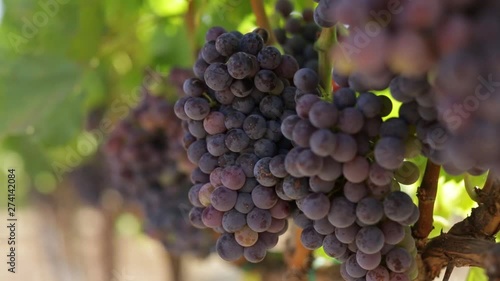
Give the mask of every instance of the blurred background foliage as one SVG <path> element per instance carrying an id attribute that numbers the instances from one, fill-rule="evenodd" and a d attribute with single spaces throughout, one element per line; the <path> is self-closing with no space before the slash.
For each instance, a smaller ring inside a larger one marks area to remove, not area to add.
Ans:
<path id="1" fill-rule="evenodd" d="M 166 76 L 173 67 L 190 68 L 203 41 L 206 30 L 211 26 L 218 25 L 230 30 L 250 31 L 257 25 L 248 0 L 42 0 L 3 0 L 2 5 L 0 56 L 0 163 L 0 173 L 6 173 L 7 168 L 15 168 L 20 179 L 17 191 L 18 203 L 32 190 L 48 195 L 56 190 L 64 174 L 78 167 L 97 151 L 116 120 L 125 116 L 138 100 L 139 90 L 145 71 L 156 71 Z M 434 236 L 468 214 L 475 203 L 467 196 L 461 177 L 451 177 L 442 172 L 439 194 L 436 207 Z M 273 13 L 274 1 L 265 1 L 272 23 L 278 25 L 279 17 Z M 295 1 L 296 11 L 306 6 L 313 7 L 314 0 Z M 423 157 L 414 160 L 423 171 L 426 162 Z M 403 188 L 415 196 L 418 184 Z M 472 179 L 475 184 L 481 185 L 485 176 Z M 98 116 L 98 124 L 89 126 L 94 115 Z M 5 196 L 1 196 L 0 204 L 5 204 Z M 175 98 L 176 93 L 173 89 L 171 98 Z"/>

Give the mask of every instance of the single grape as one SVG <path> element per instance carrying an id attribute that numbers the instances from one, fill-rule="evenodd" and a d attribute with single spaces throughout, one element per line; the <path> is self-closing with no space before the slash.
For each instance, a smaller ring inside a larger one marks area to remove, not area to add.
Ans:
<path id="1" fill-rule="evenodd" d="M 257 185 L 253 190 L 251 193 L 252 199 L 256 207 L 263 209 L 270 209 L 277 203 L 279 198 L 277 196 L 275 192 L 274 188 L 262 186 L 263 185 Z"/>
<path id="2" fill-rule="evenodd" d="M 367 179 L 369 174 L 370 166 L 368 161 L 365 157 L 357 156 L 352 160 L 343 164 L 343 174 L 345 178 L 349 181 L 353 183 L 360 183 Z"/>
<path id="3" fill-rule="evenodd" d="M 382 223 L 380 227 L 384 235 L 385 241 L 385 243 L 392 245 L 395 245 L 401 242 L 404 238 L 405 234 L 404 227 L 400 224 L 396 222 L 389 220 L 387 220 Z"/>
<path id="4" fill-rule="evenodd" d="M 247 226 L 245 225 L 244 227 L 234 233 L 234 235 L 236 242 L 240 245 L 244 247 L 249 247 L 253 245 L 258 241 L 259 235 L 259 234 L 251 229 Z"/>
<path id="5" fill-rule="evenodd" d="M 366 270 L 373 270 L 379 266 L 382 259 L 381 253 L 377 252 L 373 254 L 366 254 L 361 251 L 357 251 L 356 254 L 356 260 L 360 267 Z"/>
<path id="6" fill-rule="evenodd" d="M 254 207 L 255 206 L 250 193 L 239 192 L 238 195 L 236 203 L 234 207 L 238 212 L 245 214 L 249 213 Z"/>
<path id="7" fill-rule="evenodd" d="M 270 226 L 272 221 L 272 217 L 269 210 L 264 210 L 257 207 L 254 207 L 247 215 L 247 225 L 253 230 L 257 232 L 263 232 L 267 230 Z"/>
<path id="8" fill-rule="evenodd" d="M 217 241 L 216 246 L 216 250 L 220 257 L 225 260 L 228 261 L 235 261 L 240 258 L 243 254 L 243 247 L 238 244 L 235 240 L 233 235 L 228 233 L 225 233 L 220 236 Z"/>
<path id="9" fill-rule="evenodd" d="M 323 241 L 323 248 L 326 254 L 331 257 L 336 258 L 337 258 L 343 255 L 347 252 L 347 245 L 338 240 L 336 236 L 333 234 L 328 234 L 330 235 L 326 235 Z"/>
<path id="10" fill-rule="evenodd" d="M 344 197 L 335 197 L 332 201 L 330 210 L 328 216 L 330 223 L 336 227 L 343 228 L 347 227 L 356 221 L 355 206 L 352 202 L 350 202 Z"/>
<path id="11" fill-rule="evenodd" d="M 361 252 L 368 254 L 373 254 L 379 252 L 383 248 L 384 244 L 384 236 L 382 232 L 378 227 L 374 226 L 365 226 L 360 229 L 356 235 L 356 245 Z"/>
<path id="12" fill-rule="evenodd" d="M 390 219 L 396 221 L 403 221 L 407 219 L 412 215 L 414 208 L 414 204 L 410 196 L 405 193 L 400 191 L 395 191 L 397 192 L 392 192 L 385 198 L 383 202 L 385 215 Z"/>
<path id="13" fill-rule="evenodd" d="M 316 127 L 321 129 L 325 129 L 330 128 L 336 124 L 338 116 L 338 111 L 335 105 L 324 101 L 318 101 L 313 104 L 310 108 L 308 113 L 308 117 L 311 123 Z"/>
<path id="14" fill-rule="evenodd" d="M 203 98 L 196 97 L 192 97 L 192 98 L 187 99 L 184 105 L 184 110 L 186 114 L 190 119 L 195 120 L 203 120 L 210 112 L 210 107 L 208 102 Z"/>
<path id="15" fill-rule="evenodd" d="M 230 210 L 235 206 L 237 198 L 237 192 L 228 188 L 222 186 L 217 188 L 212 192 L 210 199 L 211 203 L 211 204 L 215 209 L 222 212 L 226 212 Z"/>
<path id="16" fill-rule="evenodd" d="M 392 170 L 399 168 L 403 163 L 405 152 L 405 146 L 403 141 L 397 138 L 391 137 L 386 137 L 379 139 L 375 147 L 374 152 L 376 162 L 382 167 L 387 169 Z"/>
<path id="17" fill-rule="evenodd" d="M 303 230 L 301 234 L 301 241 L 303 246 L 308 249 L 313 250 L 317 249 L 323 245 L 323 240 L 325 236 L 320 234 L 312 227 L 308 227 L 304 229 Z"/>
<path id="18" fill-rule="evenodd" d="M 350 256 L 345 263 L 346 270 L 349 275 L 354 278 L 359 278 L 364 277 L 367 271 L 360 266 L 357 261 L 356 255 L 354 254 Z"/>
<path id="19" fill-rule="evenodd" d="M 359 201 L 356 207 L 356 216 L 363 224 L 368 225 L 372 225 L 376 224 L 383 218 L 384 214 L 384 209 L 382 203 L 378 200 L 372 197 L 366 197 Z"/>
<path id="20" fill-rule="evenodd" d="M 318 220 L 327 216 L 330 208 L 330 202 L 328 198 L 325 194 L 321 193 L 311 193 L 302 199 L 302 207 L 301 209 L 307 217 L 313 220 Z"/>
<path id="21" fill-rule="evenodd" d="M 259 183 L 260 184 L 267 187 L 271 187 L 275 185 L 277 183 L 277 179 L 271 172 L 269 166 L 272 158 L 268 157 L 266 157 L 261 159 L 255 164 L 254 169 L 254 175 L 256 179 Z"/>
<path id="22" fill-rule="evenodd" d="M 369 191 L 365 183 L 354 183 L 347 181 L 344 185 L 343 189 L 344 193 L 344 195 L 350 202 L 357 203 L 368 195 Z"/>
<path id="23" fill-rule="evenodd" d="M 232 209 L 227 212 L 225 212 L 222 218 L 222 226 L 224 230 L 230 233 L 233 233 L 243 228 L 246 224 L 246 219 L 245 214 L 241 213 L 234 209 Z"/>
<path id="24" fill-rule="evenodd" d="M 204 74 L 204 79 L 207 86 L 216 91 L 220 91 L 230 86 L 233 80 L 233 78 L 229 75 L 227 66 L 222 63 L 213 63 L 208 66 Z"/>
<path id="25" fill-rule="evenodd" d="M 341 242 L 345 244 L 349 244 L 354 242 L 356 237 L 356 235 L 360 228 L 356 223 L 351 224 L 351 225 L 344 228 L 336 228 L 335 231 L 335 235 L 337 239 Z"/>
<path id="26" fill-rule="evenodd" d="M 326 235 L 333 234 L 335 230 L 335 227 L 329 222 L 327 217 L 325 217 L 323 218 L 318 220 L 314 220 L 313 225 L 313 226 L 316 231 L 317 232 L 322 235 Z"/>
<path id="27" fill-rule="evenodd" d="M 396 247 L 387 253 L 387 254 L 385 258 L 386 264 L 389 269 L 394 272 L 398 273 L 402 273 L 408 270 L 410 267 L 413 259 L 409 252 L 405 249 L 400 247 Z"/>
<path id="28" fill-rule="evenodd" d="M 321 129 L 315 131 L 311 136 L 309 140 L 309 144 L 312 151 L 317 155 L 325 157 L 334 153 L 336 146 L 336 137 L 334 133 L 327 129 Z"/>

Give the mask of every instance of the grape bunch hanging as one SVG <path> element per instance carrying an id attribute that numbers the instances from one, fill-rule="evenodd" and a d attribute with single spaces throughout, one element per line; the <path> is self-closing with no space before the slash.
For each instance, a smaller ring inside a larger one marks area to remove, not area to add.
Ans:
<path id="1" fill-rule="evenodd" d="M 188 158 L 198 165 L 192 176 L 193 184 L 188 197 L 193 205 L 190 215 L 193 225 L 202 228 L 209 227 L 222 234 L 216 245 L 217 252 L 224 260 L 233 261 L 242 257 L 252 262 L 259 262 L 265 257 L 266 251 L 276 245 L 279 235 L 286 231 L 289 217 L 293 214 L 294 220 L 303 230 L 301 240 L 306 248 L 315 249 L 323 246 L 328 255 L 343 261 L 344 278 L 359 278 L 372 275 L 413 276 L 418 273 L 414 257 L 416 249 L 408 227 L 418 219 L 419 212 L 409 196 L 399 190 L 398 179 L 409 185 L 418 179 L 418 168 L 410 162 L 404 162 L 409 131 L 404 120 L 397 118 L 382 122 L 382 117 L 390 113 L 392 106 L 388 98 L 368 92 L 358 94 L 347 86 L 337 91 L 332 102 L 321 98 L 318 76 L 314 70 L 307 68 L 299 69 L 292 57 L 280 54 L 273 47 L 265 46 L 265 40 L 256 32 L 241 35 L 236 32 L 227 32 L 219 28 L 211 28 L 207 35 L 207 40 L 194 67 L 196 77 L 185 80 L 184 89 L 186 96 L 176 102 L 175 111 L 178 117 L 187 123 L 188 133 L 185 138 Z M 283 65 L 292 65 L 287 74 Z M 407 177 L 409 169 L 412 178 Z"/>
<path id="2" fill-rule="evenodd" d="M 162 242 L 169 253 L 176 255 L 191 253 L 202 256 L 209 254 L 213 238 L 212 234 L 195 228 L 190 225 L 187 214 L 189 203 L 187 197 L 190 184 L 189 177 L 189 171 L 193 169 L 183 152 L 181 141 L 183 135 L 181 124 L 169 122 L 175 117 L 172 106 L 162 97 L 151 94 L 144 88 L 143 94 L 139 103 L 126 118 L 120 121 L 112 131 L 104 148 L 111 171 L 113 185 L 128 202 L 134 203 L 141 207 L 144 214 L 144 229 L 146 233 Z"/>

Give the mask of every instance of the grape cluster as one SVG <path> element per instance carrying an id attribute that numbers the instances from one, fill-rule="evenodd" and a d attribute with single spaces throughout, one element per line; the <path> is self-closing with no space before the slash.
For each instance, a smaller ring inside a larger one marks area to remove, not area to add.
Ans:
<path id="1" fill-rule="evenodd" d="M 275 3 L 275 8 L 278 14 L 282 17 L 283 22 L 282 26 L 273 30 L 278 42 L 283 48 L 285 53 L 294 57 L 302 68 L 310 68 L 318 72 L 318 56 L 314 46 L 320 32 L 320 28 L 314 23 L 313 14 L 313 10 L 309 8 L 305 8 L 301 13 L 292 13 L 294 9 L 293 3 L 289 0 L 280 0 Z"/>
<path id="2" fill-rule="evenodd" d="M 197 165 L 191 176 L 193 185 L 189 192 L 189 199 L 193 207 L 189 215 L 193 225 L 199 228 L 210 228 L 221 234 L 216 244 L 216 250 L 224 260 L 233 261 L 243 257 L 254 264 L 263 260 L 268 250 L 277 244 L 279 236 L 288 229 L 287 217 L 291 214 L 291 204 L 277 196 L 275 188 L 282 181 L 273 172 L 274 163 L 284 158 L 292 143 L 284 138 L 280 130 L 282 120 L 295 113 L 295 88 L 290 85 L 299 65 L 293 57 L 281 54 L 275 47 L 266 46 L 266 32 L 262 28 L 243 35 L 236 31 L 228 32 L 219 27 L 213 27 L 206 33 L 206 41 L 193 68 L 195 77 L 186 80 L 184 84 L 185 96 L 177 101 L 174 108 L 177 117 L 185 122 L 187 130 L 183 143 L 189 160 Z M 284 168 L 279 165 L 279 172 L 283 174 Z"/>
<path id="3" fill-rule="evenodd" d="M 412 184 L 419 179 L 419 168 L 413 163 L 404 159 L 408 157 L 405 143 L 409 140 L 410 133 L 408 124 L 402 118 L 389 118 L 384 123 L 381 119 L 392 111 L 392 102 L 386 97 L 363 91 L 358 95 L 352 88 L 341 88 L 334 93 L 333 102 L 324 101 L 314 93 L 319 81 L 317 73 L 304 67 L 294 74 L 294 84 L 302 94 L 297 96 L 296 115 L 291 115 L 283 120 L 281 128 L 284 136 L 293 142 L 294 146 L 276 167 L 284 167 L 283 180 L 276 190 L 279 197 L 287 201 L 294 201 L 299 209 L 293 213 L 294 222 L 302 228 L 301 242 L 308 249 L 323 248 L 328 255 L 342 261 L 342 275 L 345 280 L 388 280 L 389 276 L 403 280 L 412 280 L 418 272 L 415 260 L 416 250 L 409 226 L 418 220 L 419 210 L 406 193 L 400 191 L 399 183 Z M 377 279 L 380 275 L 387 279 Z"/>
<path id="4" fill-rule="evenodd" d="M 394 97 L 405 103 L 405 111 L 409 116 L 412 110 L 418 137 L 423 143 L 423 153 L 433 161 L 442 164 L 447 172 L 456 175 L 466 172 L 479 174 L 489 169 L 500 170 L 500 132 L 496 129 L 499 125 L 500 99 L 499 83 L 500 73 L 498 66 L 500 41 L 493 34 L 500 32 L 500 23 L 496 16 L 500 11 L 500 4 L 496 1 L 405 1 L 397 2 L 385 0 L 374 1 L 320 0 L 314 12 L 315 21 L 322 27 L 331 27 L 338 23 L 338 29 L 348 25 L 347 33 L 333 49 L 336 80 L 358 91 L 369 89 L 381 90 L 386 88 L 392 79 L 391 91 L 396 86 L 401 88 L 393 92 Z"/>
<path id="5" fill-rule="evenodd" d="M 136 203 L 143 209 L 145 218 L 144 227 L 147 233 L 160 240 L 171 254 L 179 255 L 188 252 L 204 255 L 210 251 L 212 239 L 210 233 L 192 227 L 189 222 L 186 209 L 189 205 L 187 198 L 190 185 L 188 171 L 192 170 L 192 166 L 186 158 L 181 144 L 182 132 L 181 122 L 171 122 L 176 120 L 173 110 L 173 106 L 161 97 L 144 92 L 140 102 L 125 119 L 121 120 L 112 131 L 105 145 L 104 150 L 109 162 L 113 184 L 126 200 Z"/>

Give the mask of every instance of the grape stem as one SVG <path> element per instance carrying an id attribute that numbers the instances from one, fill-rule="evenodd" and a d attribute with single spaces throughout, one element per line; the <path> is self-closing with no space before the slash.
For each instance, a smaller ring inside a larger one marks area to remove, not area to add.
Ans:
<path id="1" fill-rule="evenodd" d="M 465 173 L 464 176 L 464 183 L 465 189 L 467 193 L 472 200 L 476 202 L 479 202 L 480 199 L 476 191 L 477 189 L 477 187 L 472 184 L 470 176 L 468 173 Z"/>
<path id="2" fill-rule="evenodd" d="M 322 89 L 323 93 L 323 97 L 329 99 L 331 96 L 332 84 L 331 86 L 332 78 L 331 72 L 332 70 L 332 61 L 330 55 L 330 51 L 333 45 L 337 43 L 336 30 L 336 26 L 329 28 L 322 28 L 320 36 L 315 44 L 315 48 L 318 53 L 319 73 L 320 81 L 320 85 Z"/>
<path id="3" fill-rule="evenodd" d="M 413 231 L 413 236 L 418 240 L 426 240 L 433 228 L 433 218 L 434 204 L 437 192 L 439 175 L 440 173 L 440 166 L 435 164 L 431 161 L 427 159 L 427 163 L 422 181 L 417 193 L 420 216 L 419 219 L 415 225 Z M 421 243 L 417 243 L 417 247 L 422 245 L 418 245 Z"/>
<path id="4" fill-rule="evenodd" d="M 495 179 L 495 174 L 491 171 L 489 171 L 486 181 L 482 189 L 482 192 L 488 193 L 491 192 L 491 189 L 493 185 L 493 183 Z"/>
<path id="5" fill-rule="evenodd" d="M 443 278 L 443 281 L 449 281 L 449 280 L 454 269 L 454 265 L 453 263 L 449 263 L 447 267 L 446 268 L 445 274 Z"/>
<path id="6" fill-rule="evenodd" d="M 269 35 L 267 43 L 269 45 L 273 45 L 276 41 L 275 39 L 273 30 L 271 26 L 270 21 L 266 13 L 263 0 L 250 0 L 250 1 L 254 15 L 255 13 L 257 24 L 258 26 L 267 30 Z"/>

